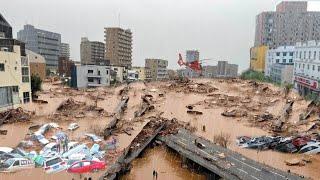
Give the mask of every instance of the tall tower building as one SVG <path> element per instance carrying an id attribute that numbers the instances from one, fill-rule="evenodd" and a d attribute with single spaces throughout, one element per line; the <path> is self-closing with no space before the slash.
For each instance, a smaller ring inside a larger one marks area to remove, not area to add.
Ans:
<path id="1" fill-rule="evenodd" d="M 307 11 L 307 5 L 308 5 L 306 1 L 284 1 L 277 5 L 276 10 L 277 11 L 263 12 L 256 16 L 255 46 L 260 46 L 265 45 L 271 48 L 275 48 L 281 46 L 288 46 L 293 45 L 297 42 L 312 40 L 320 40 L 320 12 L 311 12 Z"/>
<path id="2" fill-rule="evenodd" d="M 52 72 L 56 72 L 58 67 L 58 58 L 60 54 L 61 35 L 60 34 L 44 30 L 38 29 L 31 25 L 24 25 L 24 29 L 19 31 L 17 35 L 18 40 L 23 41 L 25 44 L 26 49 L 28 49 L 43 56 L 45 58 L 46 62 L 46 67 L 50 69 Z"/>
<path id="3" fill-rule="evenodd" d="M 119 66 L 123 66 L 127 68 L 131 68 L 132 64 L 132 33 L 130 29 L 125 30 L 118 27 L 108 27 L 110 28 L 105 28 L 105 35 L 106 51 L 105 58 L 109 60 L 111 65 Z"/>
<path id="4" fill-rule="evenodd" d="M 11 39 L 12 37 L 12 28 L 10 24 L 6 21 L 4 17 L 0 14 L 0 38 L 7 38 Z"/>
<path id="5" fill-rule="evenodd" d="M 60 50 L 60 57 L 66 57 L 68 60 L 70 57 L 70 48 L 69 44 L 65 43 L 61 43 Z"/>
<path id="6" fill-rule="evenodd" d="M 98 65 L 100 64 L 105 65 L 110 63 L 104 58 L 105 56 L 105 45 L 103 42 L 95 41 L 89 41 L 87 37 L 82 37 L 81 40 L 80 48 L 81 64 L 92 65 Z"/>

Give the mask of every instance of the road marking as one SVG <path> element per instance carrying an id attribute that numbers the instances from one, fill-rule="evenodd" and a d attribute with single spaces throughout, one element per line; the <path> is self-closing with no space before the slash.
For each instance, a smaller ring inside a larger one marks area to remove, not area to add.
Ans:
<path id="1" fill-rule="evenodd" d="M 272 171 L 270 171 L 270 172 L 283 178 L 287 178 L 286 177 L 282 175 Z"/>
<path id="2" fill-rule="evenodd" d="M 255 176 L 250 175 L 251 177 L 257 180 L 261 180 L 260 179 L 255 177 Z"/>
<path id="3" fill-rule="evenodd" d="M 239 168 L 237 168 L 238 170 L 246 174 L 247 174 L 249 173 Z"/>
<path id="4" fill-rule="evenodd" d="M 250 165 L 235 158 L 231 156 L 229 157 L 243 164 L 249 166 L 247 167 L 251 167 L 251 168 L 256 170 L 257 171 L 261 171 L 261 170 L 254 167 Z"/>

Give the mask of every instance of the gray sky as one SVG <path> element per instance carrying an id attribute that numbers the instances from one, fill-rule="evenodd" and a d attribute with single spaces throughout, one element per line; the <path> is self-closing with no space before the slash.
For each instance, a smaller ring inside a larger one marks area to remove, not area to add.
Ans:
<path id="1" fill-rule="evenodd" d="M 133 33 L 133 65 L 143 66 L 145 58 L 161 58 L 169 60 L 169 68 L 178 69 L 177 60 L 178 52 L 185 53 L 185 49 L 199 49 L 201 58 L 212 58 L 216 60 L 228 60 L 229 62 L 239 64 L 241 71 L 249 67 L 249 48 L 253 45 L 255 26 L 255 16 L 262 11 L 274 11 L 275 7 L 281 0 L 9 0 L 0 6 L 0 11 L 13 27 L 15 37 L 18 30 L 22 29 L 24 24 L 28 23 L 33 25 L 38 28 L 56 32 L 62 34 L 62 41 L 70 44 L 71 48 L 71 57 L 76 60 L 80 61 L 80 41 L 81 37 L 86 36 L 91 40 L 95 40 L 104 42 L 104 27 L 115 26 L 119 25 L 118 16 L 120 12 L 120 23 L 122 28 L 130 28 Z M 309 2 L 309 10 L 320 10 L 320 3 L 315 1 Z M 209 64 L 217 64 L 213 60 Z"/>

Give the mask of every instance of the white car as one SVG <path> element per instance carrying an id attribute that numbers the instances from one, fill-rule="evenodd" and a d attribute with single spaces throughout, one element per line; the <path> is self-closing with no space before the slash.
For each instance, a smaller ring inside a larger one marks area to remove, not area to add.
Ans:
<path id="1" fill-rule="evenodd" d="M 61 157 L 57 156 L 50 158 L 45 160 L 44 165 L 43 167 L 46 173 L 54 173 L 62 171 L 66 169 L 67 168 L 67 164 Z"/>
<path id="2" fill-rule="evenodd" d="M 36 139 L 43 145 L 45 145 L 49 143 L 49 141 L 41 134 L 35 134 Z"/>
<path id="3" fill-rule="evenodd" d="M 68 143 L 68 151 L 81 144 L 78 143 L 80 142 L 73 141 L 72 141 Z"/>
<path id="4" fill-rule="evenodd" d="M 57 153 L 57 144 L 55 142 L 51 142 L 47 144 L 46 144 L 44 148 L 39 152 L 40 155 L 48 151 L 56 151 Z"/>
<path id="5" fill-rule="evenodd" d="M 28 159 L 24 158 L 12 158 L 5 161 L 5 162 L 1 164 L 0 171 L 3 172 L 13 172 L 24 169 L 32 168 L 36 167 L 35 166 L 34 162 Z"/>
<path id="6" fill-rule="evenodd" d="M 94 134 L 87 134 L 89 133 L 85 134 L 85 136 L 86 136 L 90 139 L 95 142 L 101 142 L 102 140 L 102 139 Z"/>
<path id="7" fill-rule="evenodd" d="M 313 143 L 309 143 L 300 149 L 299 153 L 310 154 L 315 154 L 320 153 L 320 142 L 317 142 Z"/>
<path id="8" fill-rule="evenodd" d="M 8 153 L 10 153 L 14 150 L 12 148 L 8 147 L 0 147 L 0 155 L 3 154 Z"/>
<path id="9" fill-rule="evenodd" d="M 79 127 L 80 126 L 76 123 L 72 123 L 68 126 L 68 130 L 72 131 L 78 129 Z"/>

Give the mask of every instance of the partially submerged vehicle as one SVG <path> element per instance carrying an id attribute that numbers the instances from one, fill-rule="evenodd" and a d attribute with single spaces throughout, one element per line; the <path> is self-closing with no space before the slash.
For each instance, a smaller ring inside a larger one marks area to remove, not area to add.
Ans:
<path id="1" fill-rule="evenodd" d="M 102 169 L 105 169 L 106 165 L 104 161 L 94 161 L 82 160 L 84 161 L 79 161 L 72 164 L 67 170 L 67 172 L 72 173 L 83 173 L 94 172 L 98 171 Z"/>
<path id="2" fill-rule="evenodd" d="M 0 164 L 0 171 L 3 172 L 14 172 L 19 170 L 31 168 L 35 167 L 35 166 L 34 162 L 26 158 L 9 158 L 11 159 L 7 159 L 7 160 Z"/>
<path id="3" fill-rule="evenodd" d="M 43 145 L 45 145 L 49 143 L 49 139 L 48 141 L 42 134 L 37 134 L 39 133 L 35 134 L 34 133 L 34 138 Z"/>
<path id="4" fill-rule="evenodd" d="M 67 164 L 61 157 L 57 156 L 51 158 L 49 158 L 44 161 L 44 165 L 43 167 L 46 173 L 55 173 L 65 170 L 67 168 Z"/>
<path id="5" fill-rule="evenodd" d="M 299 153 L 310 154 L 316 154 L 320 153 L 320 142 L 313 142 L 309 143 L 300 149 Z"/>
<path id="6" fill-rule="evenodd" d="M 2 154 L 9 153 L 13 151 L 13 148 L 7 147 L 0 147 L 0 156 Z"/>
<path id="7" fill-rule="evenodd" d="M 88 133 L 84 135 L 94 142 L 97 142 L 95 143 L 100 142 L 102 141 L 102 139 L 94 134 L 90 134 Z"/>
<path id="8" fill-rule="evenodd" d="M 68 126 L 68 130 L 73 131 L 79 128 L 79 125 L 76 123 L 72 123 Z"/>

